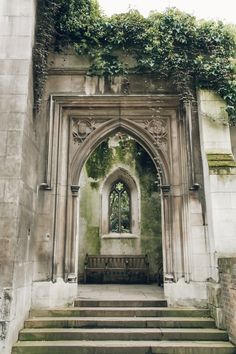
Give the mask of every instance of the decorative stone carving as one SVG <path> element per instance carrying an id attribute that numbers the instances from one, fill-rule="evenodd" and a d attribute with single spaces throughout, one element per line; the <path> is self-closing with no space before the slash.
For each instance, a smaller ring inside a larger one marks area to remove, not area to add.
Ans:
<path id="1" fill-rule="evenodd" d="M 72 132 L 74 143 L 78 143 L 79 145 L 96 129 L 96 125 L 95 120 L 91 119 L 93 118 L 89 118 L 87 119 L 79 119 L 73 120 L 73 130 Z"/>
<path id="2" fill-rule="evenodd" d="M 77 197 L 78 196 L 78 192 L 80 187 L 77 185 L 71 185 L 71 189 L 72 195 L 73 197 Z"/>
<path id="3" fill-rule="evenodd" d="M 154 145 L 155 145 L 159 148 L 166 150 L 168 137 L 167 124 L 167 120 L 163 119 L 157 119 L 159 120 L 153 119 L 151 120 L 147 120 L 143 123 L 144 125 L 144 129 L 147 130 L 149 134 L 153 137 L 154 141 Z"/>

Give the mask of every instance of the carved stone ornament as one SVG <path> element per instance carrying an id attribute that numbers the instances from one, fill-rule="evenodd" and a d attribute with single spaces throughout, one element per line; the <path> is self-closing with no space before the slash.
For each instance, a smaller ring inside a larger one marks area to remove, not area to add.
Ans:
<path id="1" fill-rule="evenodd" d="M 157 119 L 159 120 L 151 119 L 153 120 L 148 120 L 144 122 L 144 129 L 148 131 L 148 133 L 152 136 L 154 140 L 154 144 L 159 148 L 163 148 L 165 149 L 167 144 L 168 136 L 167 124 L 167 120 L 161 119 Z"/>
<path id="2" fill-rule="evenodd" d="M 90 118 L 86 119 L 74 120 L 73 131 L 72 133 L 74 142 L 75 143 L 81 144 L 96 128 L 96 124 L 94 120 Z"/>

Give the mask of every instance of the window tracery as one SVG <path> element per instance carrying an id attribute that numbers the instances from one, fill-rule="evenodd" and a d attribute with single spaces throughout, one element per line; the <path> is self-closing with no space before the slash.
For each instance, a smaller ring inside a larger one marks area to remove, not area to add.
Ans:
<path id="1" fill-rule="evenodd" d="M 119 179 L 112 185 L 109 197 L 109 226 L 110 232 L 119 233 L 131 233 L 131 204 L 129 187 L 120 179 Z"/>

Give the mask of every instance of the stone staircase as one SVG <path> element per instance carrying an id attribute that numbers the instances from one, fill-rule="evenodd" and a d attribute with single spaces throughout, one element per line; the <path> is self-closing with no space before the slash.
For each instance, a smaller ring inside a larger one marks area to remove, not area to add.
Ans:
<path id="1" fill-rule="evenodd" d="M 12 354 L 121 354 L 236 354 L 236 348 L 230 343 L 226 332 L 215 328 L 215 323 L 209 316 L 208 310 L 191 308 L 168 308 L 165 300 L 115 300 L 111 301 L 85 300 L 75 300 L 74 307 L 66 308 L 34 310 L 30 312 L 30 317 L 25 323 L 25 328 L 20 332 L 18 341 L 12 350 Z"/>

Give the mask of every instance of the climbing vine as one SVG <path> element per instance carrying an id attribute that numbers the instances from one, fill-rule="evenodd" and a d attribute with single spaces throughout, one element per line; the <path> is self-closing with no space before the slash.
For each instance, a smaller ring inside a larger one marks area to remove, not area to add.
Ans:
<path id="1" fill-rule="evenodd" d="M 134 64 L 131 71 L 142 74 L 146 72 L 153 73 L 158 77 L 170 80 L 175 84 L 182 98 L 187 99 L 192 99 L 193 88 L 202 88 L 215 90 L 226 102 L 227 108 L 232 123 L 236 123 L 236 79 L 234 62 L 236 45 L 235 35 L 236 31 L 235 26 L 226 26 L 222 22 L 206 21 L 198 21 L 195 17 L 180 11 L 174 8 L 168 9 L 163 13 L 152 12 L 146 19 L 137 11 L 132 10 L 126 13 L 107 17 L 101 13 L 96 0 L 38 0 L 39 4 L 37 38 L 35 50 L 35 74 L 36 102 L 40 100 L 45 79 L 47 67 L 46 63 L 48 52 L 52 50 L 64 50 L 66 46 L 73 47 L 78 55 L 86 55 L 90 57 L 92 63 L 88 74 L 101 76 L 126 75 L 129 71 L 126 56 L 133 57 Z M 127 55 L 119 55 L 123 52 Z"/>

